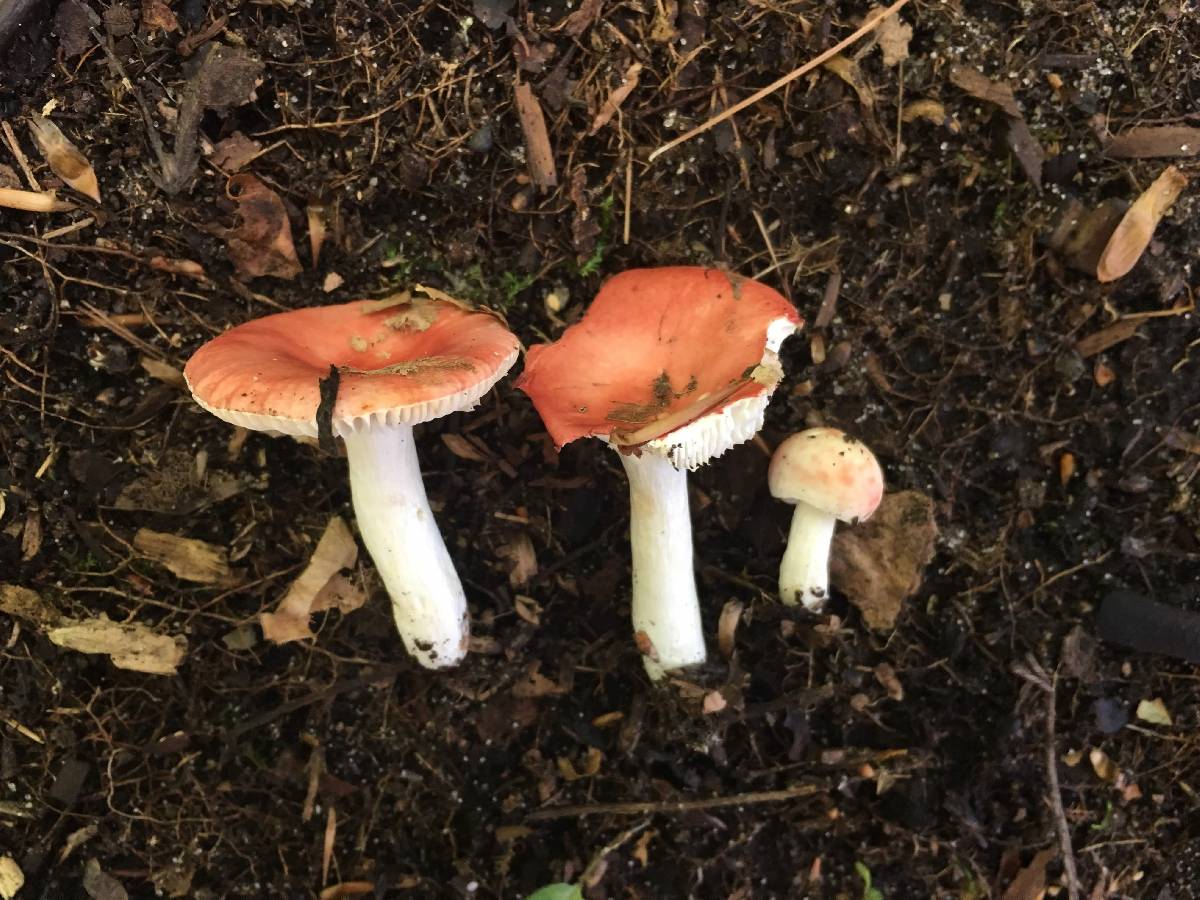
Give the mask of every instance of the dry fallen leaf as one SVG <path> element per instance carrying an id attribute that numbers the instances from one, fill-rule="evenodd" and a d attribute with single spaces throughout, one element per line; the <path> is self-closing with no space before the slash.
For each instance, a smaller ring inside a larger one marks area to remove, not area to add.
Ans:
<path id="1" fill-rule="evenodd" d="M 173 675 L 186 653 L 187 645 L 184 637 L 173 637 L 157 633 L 141 623 L 131 622 L 113 622 L 103 615 L 81 620 L 63 620 L 64 624 L 47 630 L 47 636 L 56 645 L 83 653 L 109 655 L 115 667 L 151 674 Z"/>
<path id="2" fill-rule="evenodd" d="M 230 584 L 233 580 L 233 573 L 229 566 L 227 550 L 203 541 L 153 531 L 143 528 L 134 535 L 133 546 L 143 555 L 161 564 L 178 577 L 184 580 L 205 584 Z"/>
<path id="3" fill-rule="evenodd" d="M 142 368 L 149 376 L 163 383 L 182 389 L 186 384 L 182 371 L 167 363 L 152 357 L 142 356 L 139 361 Z"/>
<path id="4" fill-rule="evenodd" d="M 614 88 L 604 102 L 594 118 L 588 133 L 595 134 L 610 121 L 630 94 L 637 86 L 642 68 L 640 63 L 635 62 L 630 65 L 624 74 L 621 84 Z"/>
<path id="5" fill-rule="evenodd" d="M 365 598 L 353 584 L 339 574 L 340 570 L 352 567 L 357 560 L 358 546 L 345 521 L 334 515 L 329 521 L 306 567 L 291 585 L 275 611 L 261 614 L 260 620 L 265 638 L 277 644 L 314 637 L 308 623 L 311 613 L 335 607 L 344 612 L 358 608 Z"/>
<path id="6" fill-rule="evenodd" d="M 1173 720 L 1166 706 L 1161 698 L 1141 700 L 1136 709 L 1136 717 L 1152 724 L 1168 726 L 1173 725 Z"/>
<path id="7" fill-rule="evenodd" d="M 565 690 L 562 686 L 540 674 L 540 662 L 534 661 L 528 668 L 525 675 L 516 681 L 511 689 L 512 697 L 526 699 L 565 694 Z"/>
<path id="8" fill-rule="evenodd" d="M 1104 155 L 1115 159 L 1190 157 L 1200 154 L 1200 128 L 1185 126 L 1141 126 L 1129 129 L 1114 138 L 1104 149 Z"/>
<path id="9" fill-rule="evenodd" d="M 42 628 L 52 626 L 61 620 L 61 614 L 35 591 L 21 586 L 9 584 L 0 584 L 0 611 L 6 614 Z"/>
<path id="10" fill-rule="evenodd" d="M 89 161 L 53 122 L 35 113 L 30 118 L 30 130 L 45 160 L 55 174 L 73 189 L 99 203 L 100 195 L 97 178 Z"/>
<path id="11" fill-rule="evenodd" d="M 215 144 L 208 155 L 211 162 L 228 174 L 236 173 L 257 156 L 262 148 L 261 143 L 247 137 L 240 131 L 234 131 L 231 135 Z"/>
<path id="12" fill-rule="evenodd" d="M 830 580 L 859 609 L 867 626 L 873 629 L 884 630 L 893 628 L 904 600 L 919 588 L 923 568 L 932 559 L 937 532 L 932 499 L 914 490 L 886 494 L 873 517 L 860 525 L 840 530 L 834 538 L 830 561 Z"/>
<path id="13" fill-rule="evenodd" d="M 227 194 L 237 202 L 241 223 L 237 228 L 226 231 L 224 235 L 233 262 L 239 275 L 249 278 L 272 276 L 290 280 L 300 273 L 301 268 L 293 242 L 290 224 L 284 204 L 277 194 L 252 174 L 239 174 L 230 178 L 227 184 Z"/>
<path id="14" fill-rule="evenodd" d="M 1168 166 L 1150 186 L 1138 198 L 1127 211 L 1110 238 L 1100 258 L 1096 272 L 1099 282 L 1111 282 L 1127 274 L 1136 264 L 1149 245 L 1157 225 L 1188 183 L 1188 178 L 1174 166 Z"/>
<path id="15" fill-rule="evenodd" d="M 509 582 L 511 587 L 520 587 L 529 581 L 538 571 L 538 564 L 535 549 L 527 532 L 521 532 L 511 541 L 497 548 L 497 555 L 510 561 Z"/>
<path id="16" fill-rule="evenodd" d="M 840 78 L 854 90 L 864 110 L 869 114 L 873 112 L 876 102 L 874 91 L 866 81 L 856 62 L 846 56 L 838 54 L 826 61 L 823 66 Z"/>
<path id="17" fill-rule="evenodd" d="M 565 17 L 555 30 L 561 30 L 570 37 L 577 38 L 595 22 L 601 11 L 603 0 L 584 0 L 579 8 Z"/>
<path id="18" fill-rule="evenodd" d="M 877 36 L 882 55 L 882 60 L 885 66 L 893 67 L 909 57 L 909 43 L 913 34 L 913 28 L 903 21 L 897 13 L 884 18 L 878 27 Z M 869 12 L 874 13 L 879 11 L 880 7 L 875 7 Z"/>
<path id="19" fill-rule="evenodd" d="M 25 882 L 24 874 L 19 866 L 11 856 L 0 856 L 0 898 L 7 900 L 14 898 Z"/>
<path id="20" fill-rule="evenodd" d="M 113 877 L 103 872 L 97 859 L 93 858 L 88 860 L 85 866 L 82 882 L 84 890 L 92 900 L 128 900 L 128 894 L 119 881 Z"/>
<path id="21" fill-rule="evenodd" d="M 556 758 L 556 763 L 559 773 L 566 781 L 571 782 L 594 776 L 599 773 L 604 757 L 603 752 L 594 747 L 589 747 L 586 756 L 582 769 L 577 769 L 571 760 L 564 756 Z"/>
<path id="22" fill-rule="evenodd" d="M 459 458 L 477 462 L 488 462 L 488 456 L 466 438 L 459 434 L 450 432 L 441 434 L 441 439 L 452 454 Z"/>
<path id="23" fill-rule="evenodd" d="M 956 86 L 977 99 L 996 105 L 1010 117 L 1021 119 L 1022 115 L 1011 86 L 1002 82 L 994 82 L 973 68 L 967 66 L 955 65 L 950 68 L 949 78 Z"/>
<path id="24" fill-rule="evenodd" d="M 1038 852 L 1033 860 L 1027 867 L 1019 871 L 1002 896 L 1002 900 L 1042 900 L 1046 891 L 1046 866 L 1057 857 L 1057 851 L 1053 849 L 1046 849 Z"/>
<path id="25" fill-rule="evenodd" d="M 150 33 L 160 29 L 166 32 L 173 32 L 179 29 L 178 21 L 167 3 L 162 0 L 142 0 L 141 15 L 142 27 Z"/>

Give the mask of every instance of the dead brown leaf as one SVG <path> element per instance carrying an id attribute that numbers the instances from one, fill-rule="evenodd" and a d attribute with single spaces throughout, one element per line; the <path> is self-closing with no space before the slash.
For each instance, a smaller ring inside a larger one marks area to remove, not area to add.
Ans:
<path id="1" fill-rule="evenodd" d="M 519 81 L 514 87 L 514 95 L 519 119 L 525 139 L 527 162 L 532 180 L 538 188 L 547 189 L 556 186 L 557 178 L 553 152 L 541 106 L 528 83 Z"/>
<path id="2" fill-rule="evenodd" d="M 62 619 L 61 614 L 35 591 L 21 586 L 10 584 L 0 584 L 0 612 L 22 620 L 41 628 L 46 628 L 58 623 Z"/>
<path id="3" fill-rule="evenodd" d="M 1083 358 L 1088 358 L 1104 351 L 1134 336 L 1142 323 L 1140 319 L 1127 318 L 1118 320 L 1094 333 L 1088 335 L 1076 343 L 1075 350 Z"/>
<path id="4" fill-rule="evenodd" d="M 598 748 L 589 747 L 582 767 L 577 769 L 571 759 L 564 756 L 556 758 L 556 763 L 559 773 L 565 781 L 571 782 L 594 776 L 599 773 L 604 758 L 604 754 Z"/>
<path id="5" fill-rule="evenodd" d="M 511 541 L 497 548 L 497 555 L 510 561 L 509 582 L 512 587 L 520 587 L 526 583 L 538 573 L 538 564 L 535 549 L 527 532 L 522 531 Z"/>
<path id="6" fill-rule="evenodd" d="M 581 35 L 597 20 L 602 8 L 603 0 L 583 0 L 579 9 L 566 16 L 557 28 L 569 36 L 577 38 Z"/>
<path id="7" fill-rule="evenodd" d="M 949 78 L 956 86 L 977 99 L 996 105 L 1009 116 L 1015 118 L 1023 118 L 1012 88 L 1006 83 L 992 81 L 972 67 L 955 65 L 950 68 Z"/>
<path id="8" fill-rule="evenodd" d="M 1129 129 L 1114 138 L 1104 149 L 1104 155 L 1110 158 L 1121 159 L 1192 157 L 1200 154 L 1200 128 L 1185 126 L 1142 126 Z"/>
<path id="9" fill-rule="evenodd" d="M 1057 857 L 1057 851 L 1049 848 L 1038 852 L 1031 863 L 1019 871 L 1002 896 L 1002 900 L 1042 900 L 1046 891 L 1046 866 Z"/>
<path id="10" fill-rule="evenodd" d="M 877 31 L 877 39 L 881 50 L 883 64 L 888 67 L 893 67 L 909 57 L 909 46 L 913 33 L 912 27 L 903 21 L 898 14 L 887 16 L 882 20 Z M 875 7 L 869 12 L 874 13 L 880 11 L 881 7 Z"/>
<path id="11" fill-rule="evenodd" d="M 141 23 L 143 28 L 150 33 L 160 29 L 169 33 L 179 30 L 178 21 L 165 0 L 142 0 L 141 13 Z"/>
<path id="12" fill-rule="evenodd" d="M 1111 282 L 1127 274 L 1136 264 L 1150 243 L 1158 224 L 1187 184 L 1189 178 L 1173 166 L 1168 166 L 1129 208 L 1108 241 L 1097 266 L 1097 278 L 1102 282 Z"/>
<path id="13" fill-rule="evenodd" d="M 594 118 L 588 133 L 593 135 L 606 125 L 616 114 L 629 95 L 637 86 L 642 68 L 640 63 L 635 62 L 629 66 L 624 74 L 621 84 L 614 88 L 604 102 Z"/>
<path id="14" fill-rule="evenodd" d="M 315 612 L 333 608 L 348 612 L 360 607 L 366 598 L 361 591 L 339 573 L 343 569 L 352 567 L 357 560 L 358 546 L 345 521 L 338 516 L 332 516 L 328 522 L 305 568 L 292 584 L 274 612 L 263 613 L 260 617 L 264 638 L 278 644 L 314 637 L 309 625 L 310 615 Z"/>
<path id="15" fill-rule="evenodd" d="M 223 548 L 198 540 L 142 528 L 135 534 L 133 545 L 142 555 L 159 563 L 181 579 L 204 584 L 227 584 L 233 582 L 233 573 L 229 566 L 227 551 Z"/>
<path id="16" fill-rule="evenodd" d="M 224 236 L 233 262 L 240 276 L 249 278 L 272 276 L 290 280 L 300 273 L 301 268 L 292 239 L 291 228 L 285 206 L 277 194 L 253 175 L 239 174 L 230 178 L 227 187 L 227 194 L 237 202 L 241 223 L 238 228 L 226 231 Z"/>
<path id="17" fill-rule="evenodd" d="M 46 635 L 55 645 L 87 654 L 106 654 L 116 667 L 150 674 L 173 675 L 186 654 L 187 644 L 184 638 L 159 634 L 143 624 L 135 622 L 114 622 L 102 615 L 81 620 L 64 619 L 62 624 L 47 630 Z"/>
<path id="18" fill-rule="evenodd" d="M 30 130 L 45 160 L 56 176 L 73 189 L 99 203 L 100 195 L 97 178 L 91 164 L 81 151 L 65 136 L 55 123 L 35 113 L 30 118 Z"/>
<path id="19" fill-rule="evenodd" d="M 375 892 L 375 883 L 366 881 L 352 881 L 339 883 L 323 888 L 319 895 L 320 900 L 339 900 L 339 898 L 358 896 Z M 391 882 L 396 887 L 402 889 L 416 887 L 419 882 L 410 884 L 404 883 L 406 879 L 401 879 L 400 882 Z"/>
<path id="20" fill-rule="evenodd" d="M 4 900 L 10 900 L 15 897 L 24 885 L 25 877 L 21 868 L 11 856 L 5 855 L 0 857 L 0 897 Z"/>
<path id="21" fill-rule="evenodd" d="M 257 156 L 262 148 L 261 143 L 245 136 L 241 131 L 234 131 L 233 134 L 214 145 L 208 156 L 210 161 L 216 166 L 228 174 L 236 173 Z"/>
<path id="22" fill-rule="evenodd" d="M 862 106 L 867 113 L 873 113 L 876 103 L 876 98 L 873 89 L 866 81 L 856 62 L 846 56 L 838 54 L 826 61 L 822 66 L 834 73 L 854 90 Z"/>
<path id="23" fill-rule="evenodd" d="M 830 563 L 831 581 L 860 611 L 867 626 L 873 629 L 886 630 L 893 628 L 904 600 L 919 588 L 923 568 L 932 559 L 937 530 L 932 499 L 919 491 L 903 491 L 885 495 L 877 511 L 870 520 L 857 526 L 839 531 L 833 542 Z"/>
<path id="24" fill-rule="evenodd" d="M 488 456 L 466 438 L 456 433 L 443 433 L 440 438 L 453 455 L 459 458 L 477 462 L 488 462 Z"/>
<path id="25" fill-rule="evenodd" d="M 1022 168 L 1031 184 L 1040 190 L 1045 159 L 1045 151 L 1034 136 L 1023 118 L 1010 118 L 1006 132 L 1006 141 Z"/>
<path id="26" fill-rule="evenodd" d="M 540 673 L 540 662 L 534 661 L 527 669 L 525 675 L 516 681 L 511 690 L 512 696 L 519 699 L 532 699 L 547 696 L 560 695 L 566 693 L 565 688 Z"/>

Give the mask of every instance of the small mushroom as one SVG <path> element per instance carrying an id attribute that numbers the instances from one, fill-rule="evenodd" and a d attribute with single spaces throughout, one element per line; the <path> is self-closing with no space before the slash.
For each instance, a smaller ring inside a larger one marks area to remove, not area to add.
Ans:
<path id="1" fill-rule="evenodd" d="M 406 294 L 388 301 L 365 301 L 279 313 L 239 325 L 202 346 L 188 362 L 183 373 L 196 402 L 219 418 L 244 428 L 278 434 L 317 437 L 323 382 L 337 371 L 336 396 L 327 395 L 323 412 L 332 431 L 345 442 L 354 508 L 362 538 L 390 595 L 397 628 L 409 652 L 426 668 L 453 666 L 466 654 L 468 625 L 464 592 L 429 506 L 420 471 L 412 426 L 473 407 L 517 360 L 517 338 L 493 315 L 469 310 L 448 299 L 412 299 Z"/>
<path id="2" fill-rule="evenodd" d="M 661 678 L 664 672 L 704 661 L 706 653 L 693 568 L 687 473 L 754 435 L 761 428 L 766 404 L 783 375 L 776 351 L 801 322 L 791 303 L 769 287 L 719 270 L 696 267 L 667 267 L 626 271 L 605 283 L 582 319 L 553 344 L 531 347 L 517 386 L 529 395 L 558 447 L 585 436 L 599 437 L 617 451 L 630 483 L 632 574 L 632 615 L 636 640 L 651 678 Z"/>
<path id="3" fill-rule="evenodd" d="M 777 447 L 769 466 L 768 481 L 771 495 L 795 506 L 787 546 L 780 566 L 779 589 L 782 601 L 789 605 L 803 604 L 809 610 L 820 611 L 828 595 L 828 568 L 830 548 L 837 520 L 854 523 L 868 519 L 879 505 L 883 492 L 883 475 L 876 457 L 863 443 L 836 428 L 813 428 L 790 436 Z"/>

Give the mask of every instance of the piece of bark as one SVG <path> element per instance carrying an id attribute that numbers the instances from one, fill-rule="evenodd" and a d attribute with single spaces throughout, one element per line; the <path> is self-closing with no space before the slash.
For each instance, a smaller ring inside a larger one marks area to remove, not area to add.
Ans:
<path id="1" fill-rule="evenodd" d="M 557 178 L 553 152 L 541 106 L 528 83 L 519 82 L 515 85 L 514 92 L 518 115 L 525 140 L 528 167 L 534 184 L 541 189 L 548 189 L 557 185 Z"/>

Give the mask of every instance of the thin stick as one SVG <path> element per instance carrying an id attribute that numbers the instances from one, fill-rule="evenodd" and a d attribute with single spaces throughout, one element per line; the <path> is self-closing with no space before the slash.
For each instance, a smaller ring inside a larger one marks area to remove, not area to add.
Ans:
<path id="1" fill-rule="evenodd" d="M 770 802 L 780 802 L 825 792 L 824 785 L 802 784 L 781 790 L 754 792 L 698 800 L 657 802 L 624 802 L 552 807 L 535 811 L 527 817 L 527 821 L 543 821 L 561 818 L 581 818 L 592 815 L 641 815 L 661 813 L 677 813 Z"/>
<path id="2" fill-rule="evenodd" d="M 648 158 L 649 162 L 695 136 L 708 130 L 788 84 L 832 58 L 859 39 L 873 30 L 888 16 L 894 14 L 907 4 L 910 0 L 897 0 L 887 8 L 874 16 L 870 17 L 855 31 L 846 38 L 800 67 L 796 69 L 693 129 L 661 146 L 651 153 Z"/>
<path id="3" fill-rule="evenodd" d="M 1020 677 L 1043 691 L 1046 699 L 1046 734 L 1045 759 L 1049 800 L 1054 816 L 1055 828 L 1063 858 L 1063 867 L 1067 880 L 1069 900 L 1079 900 L 1081 890 L 1068 822 L 1063 804 L 1057 768 L 1058 763 L 1056 747 L 1056 695 L 1057 673 L 1049 674 L 1031 653 L 1024 664 L 1018 663 L 1012 666 L 1012 671 Z"/>
<path id="4" fill-rule="evenodd" d="M 74 205 L 58 199 L 56 193 L 52 191 L 28 191 L 10 188 L 0 188 L 0 207 L 30 212 L 53 212 L 74 209 Z"/>
<path id="5" fill-rule="evenodd" d="M 10 124 L 5 120 L 0 125 L 11 152 L 22 170 L 31 189 L 39 192 L 42 188 L 35 178 L 29 166 L 27 159 L 22 151 Z"/>
<path id="6" fill-rule="evenodd" d="M 623 244 L 628 245 L 631 238 L 631 209 L 633 178 L 633 154 L 632 150 L 628 153 L 627 160 L 625 182 L 625 210 L 623 226 Z"/>

